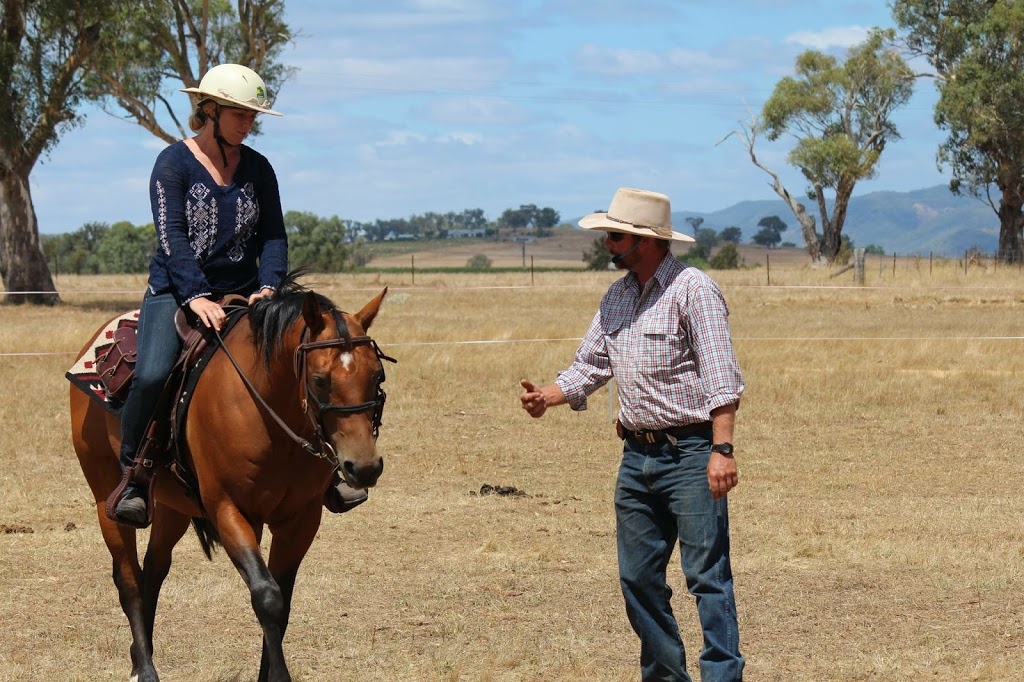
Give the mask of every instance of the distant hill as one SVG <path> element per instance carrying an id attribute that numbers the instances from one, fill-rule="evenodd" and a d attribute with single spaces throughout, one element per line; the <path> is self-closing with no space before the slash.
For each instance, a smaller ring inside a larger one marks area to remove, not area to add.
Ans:
<path id="1" fill-rule="evenodd" d="M 990 253 L 997 250 L 999 227 L 998 219 L 991 207 L 975 198 L 954 196 L 945 184 L 904 193 L 881 191 L 852 197 L 843 230 L 853 241 L 855 246 L 879 245 L 889 254 L 929 254 L 955 256 L 974 246 Z M 783 240 L 803 246 L 799 224 L 789 207 L 780 200 L 744 201 L 725 209 L 709 213 L 676 211 L 672 214 L 673 224 L 677 230 L 693 234 L 686 217 L 704 217 L 702 226 L 718 230 L 732 226 L 741 227 L 743 242 L 748 242 L 759 230 L 756 225 L 764 216 L 776 215 L 790 227 L 782 234 Z M 810 213 L 815 216 L 820 228 L 816 207 L 804 199 Z"/>

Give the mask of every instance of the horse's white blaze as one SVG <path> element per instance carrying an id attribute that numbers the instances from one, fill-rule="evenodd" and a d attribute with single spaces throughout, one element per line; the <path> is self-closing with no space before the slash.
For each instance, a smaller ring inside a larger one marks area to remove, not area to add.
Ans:
<path id="1" fill-rule="evenodd" d="M 347 370 L 351 369 L 352 364 L 354 360 L 354 355 L 350 352 L 343 352 L 340 356 L 340 360 L 345 369 Z"/>

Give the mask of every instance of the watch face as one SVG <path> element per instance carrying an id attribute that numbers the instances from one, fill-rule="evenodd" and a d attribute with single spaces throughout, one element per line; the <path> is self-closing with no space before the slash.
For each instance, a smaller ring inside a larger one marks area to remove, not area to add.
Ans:
<path id="1" fill-rule="evenodd" d="M 731 443 L 714 444 L 711 449 L 713 452 L 717 452 L 726 455 L 731 455 L 733 452 L 733 447 Z"/>

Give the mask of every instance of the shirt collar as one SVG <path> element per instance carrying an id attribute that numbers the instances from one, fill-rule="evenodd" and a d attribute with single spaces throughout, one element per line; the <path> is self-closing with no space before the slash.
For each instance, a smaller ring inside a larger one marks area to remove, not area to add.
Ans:
<path id="1" fill-rule="evenodd" d="M 670 250 L 665 256 L 652 276 L 651 281 L 655 281 L 660 288 L 665 289 L 670 282 L 673 281 L 678 274 L 685 267 L 681 263 Z M 636 274 L 631 271 L 627 274 L 627 278 L 632 288 L 639 293 L 641 293 L 638 279 Z"/>

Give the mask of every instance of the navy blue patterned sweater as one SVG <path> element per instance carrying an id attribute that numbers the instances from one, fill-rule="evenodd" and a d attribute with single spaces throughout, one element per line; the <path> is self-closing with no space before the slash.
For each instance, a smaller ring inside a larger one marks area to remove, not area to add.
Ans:
<path id="1" fill-rule="evenodd" d="M 179 142 L 169 146 L 157 156 L 150 182 L 150 194 L 158 245 L 150 264 L 149 287 L 154 294 L 171 292 L 181 306 L 201 296 L 219 297 L 228 293 L 247 295 L 263 287 L 277 288 L 287 270 L 287 240 L 276 176 L 268 160 L 256 151 L 244 145 L 240 147 L 241 159 L 231 184 L 220 187 L 185 143 Z"/>

